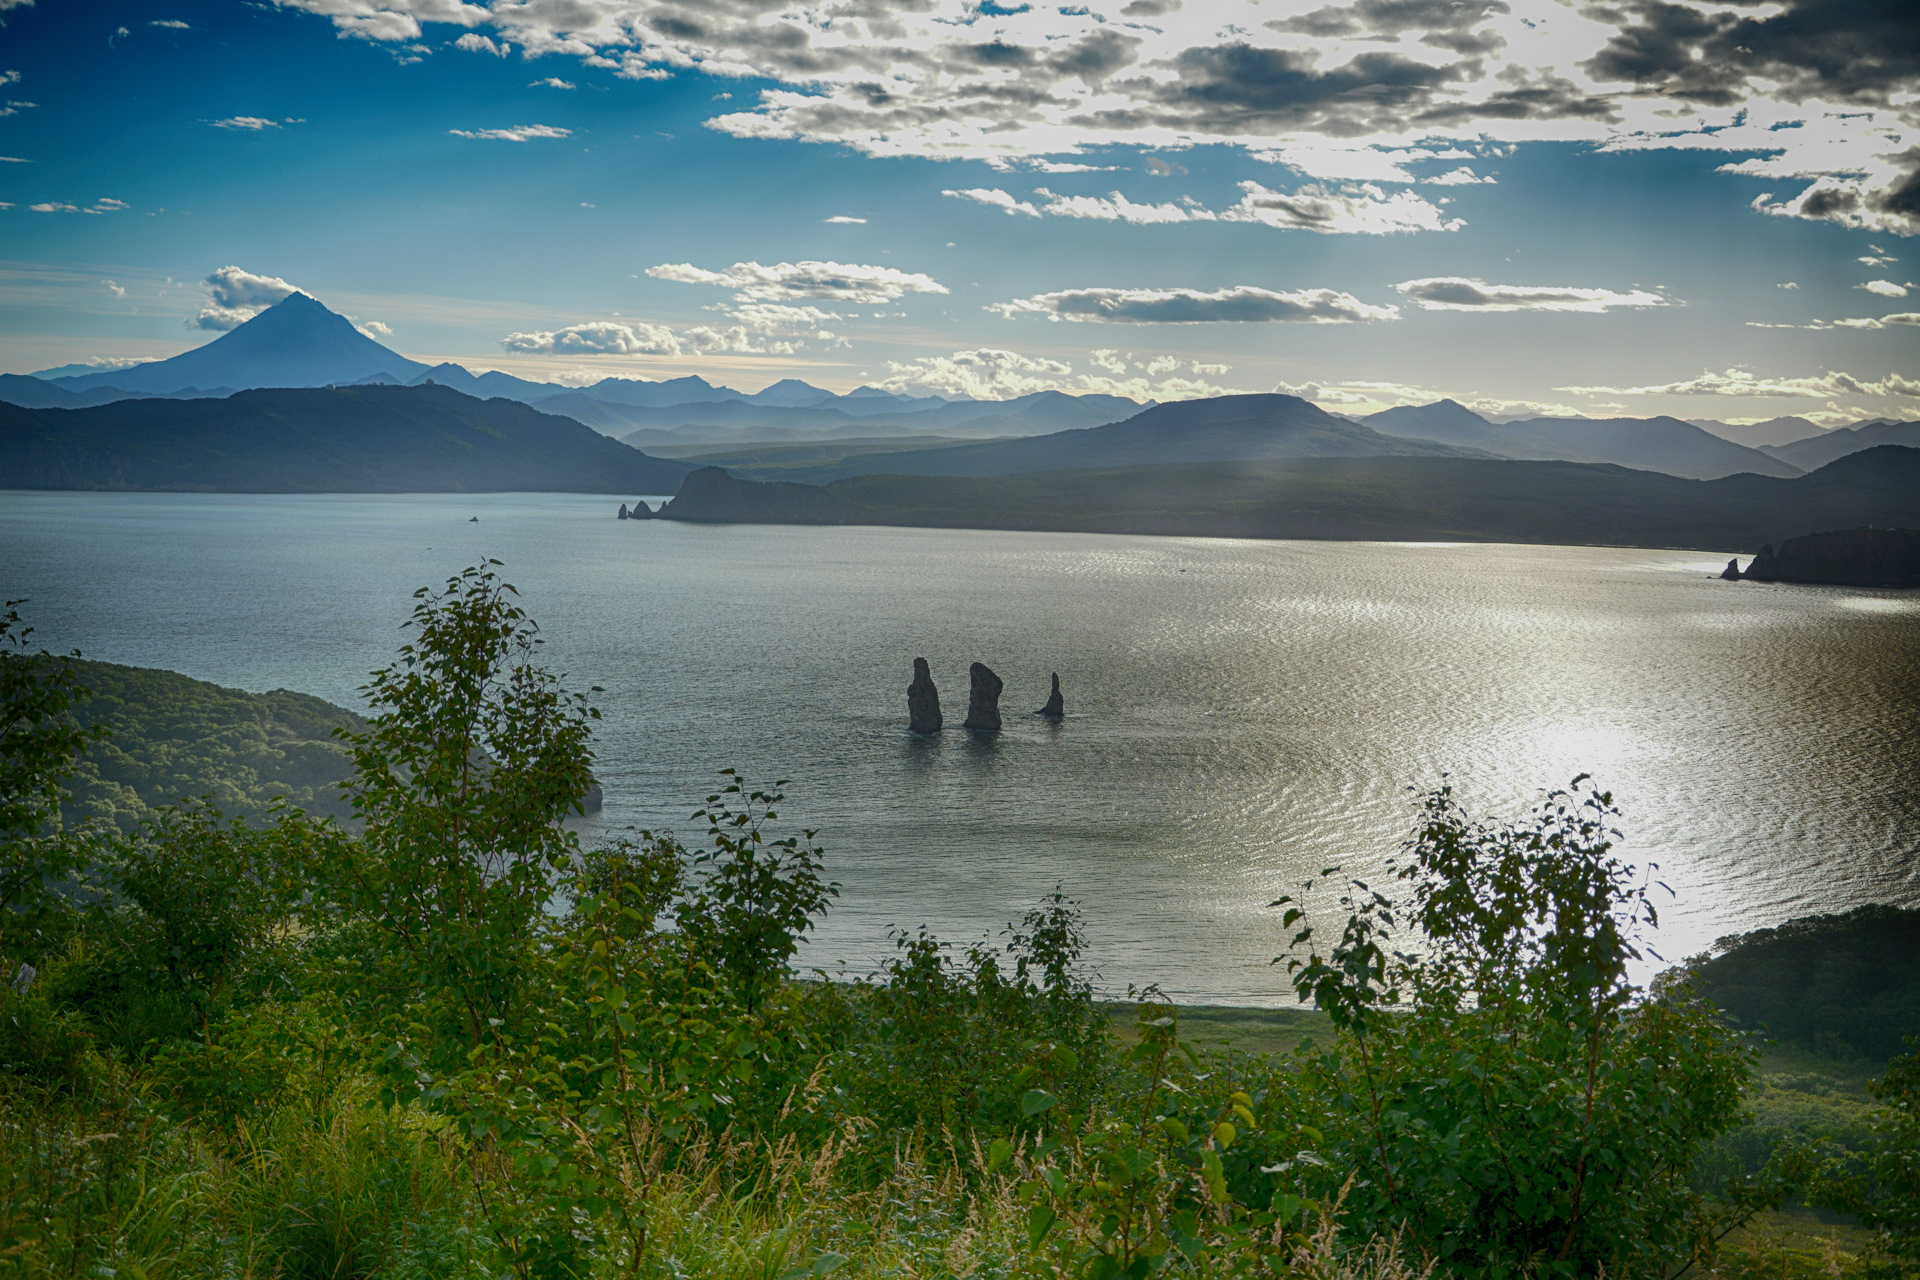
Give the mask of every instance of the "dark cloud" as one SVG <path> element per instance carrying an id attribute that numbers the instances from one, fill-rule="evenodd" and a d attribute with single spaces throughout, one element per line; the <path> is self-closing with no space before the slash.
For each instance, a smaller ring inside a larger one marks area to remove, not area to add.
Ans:
<path id="1" fill-rule="evenodd" d="M 1422 31 L 1421 43 L 1467 56 L 1483 56 L 1498 50 L 1506 43 L 1496 32 L 1472 30 L 1493 16 L 1512 12 L 1505 0 L 1360 0 L 1352 5 L 1331 5 L 1290 19 L 1269 21 L 1263 25 L 1275 31 L 1323 38 L 1364 36 L 1395 41 L 1403 32 Z"/>
<path id="2" fill-rule="evenodd" d="M 1130 18 L 1150 18 L 1163 16 L 1181 9 L 1183 0 L 1131 0 L 1121 10 L 1122 16 Z"/>
<path id="3" fill-rule="evenodd" d="M 1148 105 L 1135 109 L 1097 113 L 1088 121 L 1115 128 L 1157 125 L 1229 135 L 1312 129 L 1337 136 L 1354 136 L 1399 123 L 1409 109 L 1423 105 L 1439 87 L 1464 77 L 1470 69 L 1463 64 L 1435 67 L 1387 52 L 1361 54 L 1340 67 L 1321 72 L 1311 51 L 1262 48 L 1241 43 L 1185 49 L 1169 62 L 1178 78 L 1171 84 L 1143 79 L 1118 84 Z"/>
<path id="4" fill-rule="evenodd" d="M 1619 116 L 1610 99 L 1585 93 L 1571 82 L 1559 77 L 1545 76 L 1534 82 L 1499 91 L 1477 101 L 1443 104 L 1426 108 L 1413 116 L 1414 123 L 1430 126 L 1456 126 L 1483 119 L 1517 120 L 1588 119 L 1612 122 Z"/>
<path id="5" fill-rule="evenodd" d="M 1752 77 L 1778 82 L 1777 95 L 1793 102 L 1819 96 L 1864 105 L 1888 106 L 1893 95 L 1920 88 L 1920 22 L 1912 0 L 1799 0 L 1781 13 L 1764 18 L 1706 11 L 1665 0 L 1632 0 L 1620 6 L 1590 5 L 1584 13 L 1622 28 L 1598 54 L 1579 65 L 1596 79 L 1629 81 L 1669 97 L 1709 106 L 1732 105 L 1748 96 Z"/>

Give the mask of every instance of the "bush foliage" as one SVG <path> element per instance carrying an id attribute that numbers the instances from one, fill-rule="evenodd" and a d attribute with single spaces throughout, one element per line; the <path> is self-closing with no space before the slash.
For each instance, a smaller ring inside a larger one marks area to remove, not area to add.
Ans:
<path id="1" fill-rule="evenodd" d="M 0 1268 L 34 1276 L 520 1277 L 930 1275 L 1144 1280 L 1148 1276 L 1476 1277 L 1654 1275 L 1711 1262 L 1725 1227 L 1792 1193 L 1845 1206 L 1873 1228 L 1883 1261 L 1910 1257 L 1915 1221 L 1913 1067 L 1903 1059 L 1881 1085 L 1885 1110 L 1842 1161 L 1801 1142 L 1793 1168 L 1732 1150 L 1753 1055 L 1688 988 L 1635 989 L 1627 970 L 1655 917 L 1648 885 L 1616 855 L 1612 798 L 1582 780 L 1511 825 L 1470 821 L 1445 787 L 1424 798 L 1416 830 L 1379 888 L 1335 877 L 1343 926 L 1324 938 L 1291 898 L 1278 903 L 1301 928 L 1287 966 L 1295 990 L 1330 1015 L 1332 1034 L 1276 1056 L 1207 1055 L 1181 1037 L 1178 1012 L 1151 990 L 1137 994 L 1135 1028 L 1118 1035 L 1084 974 L 1079 906 L 1058 890 L 999 937 L 960 947 L 914 932 L 868 980 L 834 984 L 790 972 L 803 941 L 837 895 L 812 832 L 788 827 L 781 784 L 759 788 L 729 770 L 697 815 L 704 843 L 655 834 L 584 850 L 566 826 L 591 782 L 593 707 L 537 662 L 537 628 L 489 562 L 419 595 L 407 647 L 366 686 L 371 716 L 344 729 L 356 830 L 294 810 L 242 823 L 204 802 L 154 810 L 133 824 L 57 830 L 58 783 L 87 743 L 73 668 L 15 645 L 0 662 L 6 809 L 0 991 Z"/>

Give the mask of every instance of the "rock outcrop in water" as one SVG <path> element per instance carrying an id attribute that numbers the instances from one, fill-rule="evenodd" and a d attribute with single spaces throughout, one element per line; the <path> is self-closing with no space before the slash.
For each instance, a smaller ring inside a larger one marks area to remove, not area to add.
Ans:
<path id="1" fill-rule="evenodd" d="M 1768 544 L 1753 559 L 1742 576 L 1752 581 L 1887 588 L 1920 587 L 1920 529 L 1860 529 L 1824 532 L 1788 539 L 1776 550 Z"/>
<path id="2" fill-rule="evenodd" d="M 1730 559 L 1724 571 L 1719 575 L 1722 580 L 1738 581 L 1743 577 L 1736 558 Z"/>
<path id="3" fill-rule="evenodd" d="M 977 661 L 970 666 L 970 692 L 968 712 L 964 725 L 968 729 L 986 731 L 999 731 L 1002 727 L 998 702 L 1004 683 L 991 669 Z"/>
<path id="4" fill-rule="evenodd" d="M 626 520 L 630 518 L 627 506 L 621 503 L 618 510 L 617 517 L 620 520 Z"/>
<path id="5" fill-rule="evenodd" d="M 1053 673 L 1051 677 L 1051 694 L 1045 706 L 1035 713 L 1045 718 L 1056 721 L 1064 719 L 1064 703 L 1058 673 Z"/>
<path id="6" fill-rule="evenodd" d="M 917 657 L 914 661 L 914 676 L 907 693 L 910 721 L 909 728 L 912 733 L 928 735 L 940 732 L 943 722 L 937 690 L 931 677 L 927 659 Z"/>
<path id="7" fill-rule="evenodd" d="M 700 522 L 736 522 L 830 524 L 847 522 L 836 496 L 819 487 L 788 482 L 738 481 L 722 468 L 708 466 L 689 473 L 674 498 L 657 513 L 655 518 Z"/>

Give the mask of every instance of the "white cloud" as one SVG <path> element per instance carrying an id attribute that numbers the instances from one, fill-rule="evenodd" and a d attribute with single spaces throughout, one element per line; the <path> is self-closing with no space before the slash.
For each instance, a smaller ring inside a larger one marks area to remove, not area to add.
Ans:
<path id="1" fill-rule="evenodd" d="M 164 20 L 153 20 L 148 23 L 149 26 L 159 28 L 185 30 L 191 29 L 190 24 L 184 21 L 175 19 L 168 19 Z"/>
<path id="2" fill-rule="evenodd" d="M 569 137 L 572 130 L 541 124 L 471 131 L 461 130 L 449 130 L 450 134 L 471 139 L 523 142 L 532 139 L 556 139 Z"/>
<path id="3" fill-rule="evenodd" d="M 1617 307 L 1650 307 L 1670 305 L 1670 300 L 1659 294 L 1640 290 L 1628 292 L 1579 287 L 1487 284 L 1481 280 L 1456 277 L 1436 277 L 1399 282 L 1395 287 L 1425 310 L 1501 312 L 1533 310 L 1598 313 Z"/>
<path id="4" fill-rule="evenodd" d="M 390 341 L 394 335 L 390 326 L 377 320 L 360 321 L 352 317 L 347 317 L 361 334 L 375 341 L 384 342 Z"/>
<path id="5" fill-rule="evenodd" d="M 1784 290 L 1797 290 L 1801 287 L 1795 282 L 1784 282 L 1776 285 L 1777 288 Z"/>
<path id="6" fill-rule="evenodd" d="M 1779 329 L 1801 329 L 1815 331 L 1830 331 L 1838 329 L 1847 329 L 1873 331 L 1882 330 L 1890 325 L 1905 326 L 1920 325 L 1920 313 L 1896 313 L 1880 317 L 1864 317 L 1818 320 L 1805 324 L 1757 322 L 1747 322 L 1747 327 Z"/>
<path id="7" fill-rule="evenodd" d="M 0 110 L 0 118 L 16 115 L 21 111 L 36 108 L 38 104 L 30 101 L 10 100 Z"/>
<path id="8" fill-rule="evenodd" d="M 1251 286 L 1240 286 L 1208 292 L 1192 289 L 1093 288 L 1047 293 L 987 307 L 1010 318 L 1022 313 L 1047 315 L 1049 319 L 1126 323 L 1284 322 L 1330 324 L 1394 320 L 1400 317 L 1398 307 L 1369 305 L 1346 293 L 1325 289 L 1279 292 Z"/>
<path id="9" fill-rule="evenodd" d="M 864 218 L 847 215 L 835 215 L 822 220 L 828 224 L 853 225 L 865 225 L 868 220 Z"/>
<path id="10" fill-rule="evenodd" d="M 103 214 L 124 211 L 131 207 L 125 202 L 117 199 L 101 197 L 83 211 L 89 214 Z"/>
<path id="11" fill-rule="evenodd" d="M 21 82 L 22 74 L 16 70 L 0 71 L 0 87 Z M 4 11 L 7 6 L 0 0 L 0 11 Z"/>
<path id="12" fill-rule="evenodd" d="M 515 332 L 500 340 L 502 347 L 509 352 L 535 354 L 603 354 L 673 356 L 683 353 L 679 338 L 667 327 L 649 324 L 601 321 L 578 324 L 553 331 Z"/>
<path id="13" fill-rule="evenodd" d="M 502 58 L 509 56 L 512 47 L 506 42 L 497 43 L 490 37 L 472 32 L 468 32 L 458 37 L 453 43 L 456 48 L 464 51 L 489 54 Z"/>
<path id="14" fill-rule="evenodd" d="M 1116 190 L 1103 197 L 1065 196 L 1056 194 L 1046 188 L 1037 188 L 1035 194 L 1046 199 L 1041 213 L 1050 216 L 1103 221 L 1119 221 L 1131 224 L 1159 224 L 1216 220 L 1216 215 L 1200 207 L 1171 203 L 1149 204 L 1135 203 Z"/>
<path id="15" fill-rule="evenodd" d="M 69 203 L 55 202 L 44 202 L 35 204 L 29 206 L 31 211 L 44 213 L 65 212 L 79 212 L 78 206 Z"/>
<path id="16" fill-rule="evenodd" d="M 1908 296 L 1908 287 L 1883 279 L 1877 279 L 1860 284 L 1853 287 L 1881 296 L 1897 298 Z"/>
<path id="17" fill-rule="evenodd" d="M 1039 391 L 1059 389 L 1073 373 L 1071 364 L 1001 349 L 981 348 L 969 351 L 957 351 L 947 356 L 924 357 L 908 362 L 888 361 L 889 376 L 876 384 L 883 389 L 899 392 L 910 390 L 947 396 L 992 400 L 1011 398 Z"/>
<path id="18" fill-rule="evenodd" d="M 1497 180 L 1490 176 L 1484 177 L 1477 176 L 1471 168 L 1462 166 L 1443 174 L 1419 180 L 1424 184 L 1447 186 L 1480 184 L 1485 185 L 1495 185 Z"/>
<path id="19" fill-rule="evenodd" d="M 124 300 L 126 296 L 126 289 L 115 281 L 110 279 L 103 279 L 101 283 L 118 299 Z"/>
<path id="20" fill-rule="evenodd" d="M 873 304 L 893 301 L 909 293 L 947 294 L 947 288 L 925 274 L 904 272 L 890 267 L 809 260 L 796 263 L 782 262 L 770 265 L 753 262 L 736 263 L 720 273 L 699 268 L 688 263 L 662 264 L 646 269 L 650 277 L 678 282 L 715 285 L 735 290 L 737 301 L 775 302 L 798 298 L 813 298 Z"/>
<path id="21" fill-rule="evenodd" d="M 203 282 L 208 302 L 189 325 L 202 330 L 227 331 L 243 324 L 261 311 L 301 290 L 281 278 L 261 276 L 230 265 L 211 273 Z"/>
<path id="22" fill-rule="evenodd" d="M 549 77 L 529 83 L 529 87 L 546 87 L 564 90 L 571 90 L 577 87 L 572 82 L 556 77 Z"/>
<path id="23" fill-rule="evenodd" d="M 260 131 L 282 128 L 281 124 L 271 119 L 251 116 L 238 116 L 219 120 L 205 121 L 213 127 L 229 130 L 246 131 Z"/>
<path id="24" fill-rule="evenodd" d="M 1001 209 L 1009 215 L 1022 214 L 1036 218 L 1041 216 L 1039 209 L 1030 202 L 1021 201 L 1006 191 L 995 188 L 972 188 L 968 189 L 945 189 L 941 194 L 946 197 L 962 199 Z"/>
<path id="25" fill-rule="evenodd" d="M 1454 231 L 1465 225 L 1464 219 L 1445 219 L 1438 207 L 1409 190 L 1388 196 L 1377 186 L 1369 184 L 1335 190 L 1325 185 L 1307 184 L 1290 194 L 1273 191 L 1254 181 L 1240 182 L 1244 195 L 1238 204 L 1218 214 L 1222 221 L 1255 222 L 1280 229 L 1305 230 L 1328 234 L 1390 234 L 1421 231 Z"/>
<path id="26" fill-rule="evenodd" d="M 1876 381 L 1837 371 L 1803 378 L 1763 378 L 1737 367 L 1718 374 L 1708 370 L 1697 377 L 1673 383 L 1634 387 L 1561 387 L 1555 389 L 1581 395 L 1697 395 L 1770 398 L 1823 398 L 1833 396 L 1920 396 L 1920 383 L 1894 373 Z"/>
<path id="27" fill-rule="evenodd" d="M 1410 191 L 1389 196 L 1376 185 L 1350 186 L 1337 190 L 1318 184 L 1307 184 L 1290 194 L 1273 191 L 1256 182 L 1241 182 L 1241 202 L 1218 213 L 1187 197 L 1178 202 L 1136 203 L 1117 190 L 1103 197 L 1060 195 L 1044 187 L 1035 189 L 1036 201 L 1024 201 L 999 188 L 946 189 L 941 194 L 1031 217 L 1058 217 L 1145 225 L 1227 221 L 1257 223 L 1284 230 L 1305 230 L 1333 234 L 1386 234 L 1424 230 L 1453 231 L 1466 224 L 1461 219 L 1444 219 L 1438 207 Z"/>

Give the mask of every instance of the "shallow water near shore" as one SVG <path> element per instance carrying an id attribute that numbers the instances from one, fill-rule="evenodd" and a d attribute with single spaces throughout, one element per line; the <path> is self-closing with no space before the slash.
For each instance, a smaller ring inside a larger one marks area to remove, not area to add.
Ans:
<path id="1" fill-rule="evenodd" d="M 1920 903 L 1920 594 L 1718 582 L 1728 554 L 1518 546 L 1275 542 L 901 529 L 691 525 L 613 520 L 617 500 L 573 495 L 164 495 L 0 493 L 0 580 L 46 646 L 255 690 L 289 687 L 358 708 L 360 684 L 400 645 L 413 590 L 491 555 L 541 624 L 547 663 L 595 694 L 604 812 L 580 824 L 585 839 L 642 827 L 699 835 L 689 816 L 729 764 L 757 779 L 792 778 L 784 816 L 817 830 L 843 894 L 805 961 L 865 973 L 888 949 L 888 929 L 921 927 L 961 944 L 998 931 L 1057 885 L 1083 902 L 1105 991 L 1152 981 L 1185 1002 L 1290 1003 L 1275 957 L 1286 941 L 1270 901 L 1328 865 L 1376 870 L 1410 825 L 1412 793 L 1450 777 L 1473 811 L 1515 816 L 1544 789 L 1590 771 L 1625 809 L 1626 850 L 1672 887 L 1653 946 L 1670 959 L 1701 950 L 1718 935 L 1868 902 Z M 925 740 L 904 731 L 913 657 L 929 659 L 951 729 Z M 959 730 L 972 660 L 1005 679 L 1002 734 Z M 1056 726 L 1033 715 L 1059 672 L 1069 717 Z"/>

